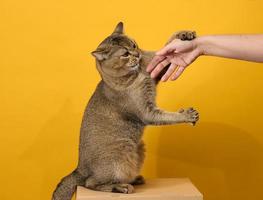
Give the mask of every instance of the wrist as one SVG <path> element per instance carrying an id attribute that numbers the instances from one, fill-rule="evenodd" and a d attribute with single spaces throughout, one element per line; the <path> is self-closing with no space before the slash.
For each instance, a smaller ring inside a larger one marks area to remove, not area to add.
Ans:
<path id="1" fill-rule="evenodd" d="M 197 38 L 193 40 L 194 45 L 193 43 L 195 49 L 198 51 L 199 55 L 208 55 L 206 42 L 207 38 L 207 36 L 199 36 L 201 37 L 197 37 Z"/>

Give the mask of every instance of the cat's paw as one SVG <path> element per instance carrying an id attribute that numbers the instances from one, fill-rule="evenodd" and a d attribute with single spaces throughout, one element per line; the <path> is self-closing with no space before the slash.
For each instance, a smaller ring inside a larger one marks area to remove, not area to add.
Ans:
<path id="1" fill-rule="evenodd" d="M 189 123 L 193 123 L 191 124 L 195 125 L 199 118 L 199 113 L 195 110 L 193 108 L 190 108 L 186 109 L 180 109 L 179 112 L 180 113 L 183 115 L 184 122 Z"/>
<path id="2" fill-rule="evenodd" d="M 130 184 L 115 184 L 117 185 L 113 187 L 112 192 L 117 193 L 122 193 L 129 194 L 133 192 L 134 191 L 134 187 Z"/>
<path id="3" fill-rule="evenodd" d="M 180 31 L 176 33 L 175 34 L 175 38 L 182 40 L 192 40 L 196 38 L 196 32 L 194 31 Z"/>
<path id="4" fill-rule="evenodd" d="M 135 185 L 140 185 L 145 184 L 145 180 L 143 176 L 142 175 L 138 175 L 130 184 Z"/>

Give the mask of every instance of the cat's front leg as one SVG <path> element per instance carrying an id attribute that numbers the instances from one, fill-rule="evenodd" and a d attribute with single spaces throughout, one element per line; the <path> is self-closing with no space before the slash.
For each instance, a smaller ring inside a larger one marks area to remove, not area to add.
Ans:
<path id="1" fill-rule="evenodd" d="M 198 121 L 199 117 L 199 115 L 197 111 L 192 108 L 186 109 L 182 109 L 177 112 L 169 112 L 161 110 L 157 108 L 155 108 L 151 110 L 147 109 L 149 111 L 144 112 L 143 116 L 142 114 L 142 119 L 145 124 L 150 125 L 165 125 L 181 123 L 190 123 L 194 124 Z"/>
<path id="2" fill-rule="evenodd" d="M 179 31 L 175 33 L 170 37 L 170 38 L 166 44 L 166 45 L 168 44 L 175 39 L 179 39 L 184 41 L 185 40 L 190 40 L 188 41 L 195 39 L 196 37 L 196 32 L 194 31 Z"/>

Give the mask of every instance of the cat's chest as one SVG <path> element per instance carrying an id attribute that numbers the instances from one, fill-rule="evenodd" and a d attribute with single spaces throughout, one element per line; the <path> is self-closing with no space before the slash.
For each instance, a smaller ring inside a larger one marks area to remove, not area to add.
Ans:
<path id="1" fill-rule="evenodd" d="M 150 100 L 148 101 L 155 101 L 156 87 L 155 81 L 150 78 L 151 77 L 143 74 L 141 74 L 137 79 L 135 83 L 129 90 L 128 93 L 128 98 L 134 102 Z"/>

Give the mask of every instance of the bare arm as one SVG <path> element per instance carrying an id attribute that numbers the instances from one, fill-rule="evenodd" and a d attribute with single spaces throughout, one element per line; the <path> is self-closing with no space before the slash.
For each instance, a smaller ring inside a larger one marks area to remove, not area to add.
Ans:
<path id="1" fill-rule="evenodd" d="M 205 36 L 198 38 L 194 41 L 193 41 L 199 49 L 200 47 L 201 54 L 206 55 L 216 56 L 244 60 L 258 62 L 263 62 L 263 34 L 258 34 L 260 35 L 219 35 Z"/>
<path id="2" fill-rule="evenodd" d="M 151 77 L 154 78 L 158 75 L 163 68 L 169 64 L 171 64 L 165 75 L 163 76 L 162 81 L 171 80 L 175 80 L 181 75 L 185 68 L 201 55 L 215 56 L 229 58 L 251 61 L 256 62 L 263 62 L 263 34 L 259 34 L 257 35 L 215 35 L 205 36 L 199 37 L 191 41 L 182 41 L 178 39 L 174 40 L 156 53 L 156 55 L 147 67 L 147 71 L 151 73 Z"/>

